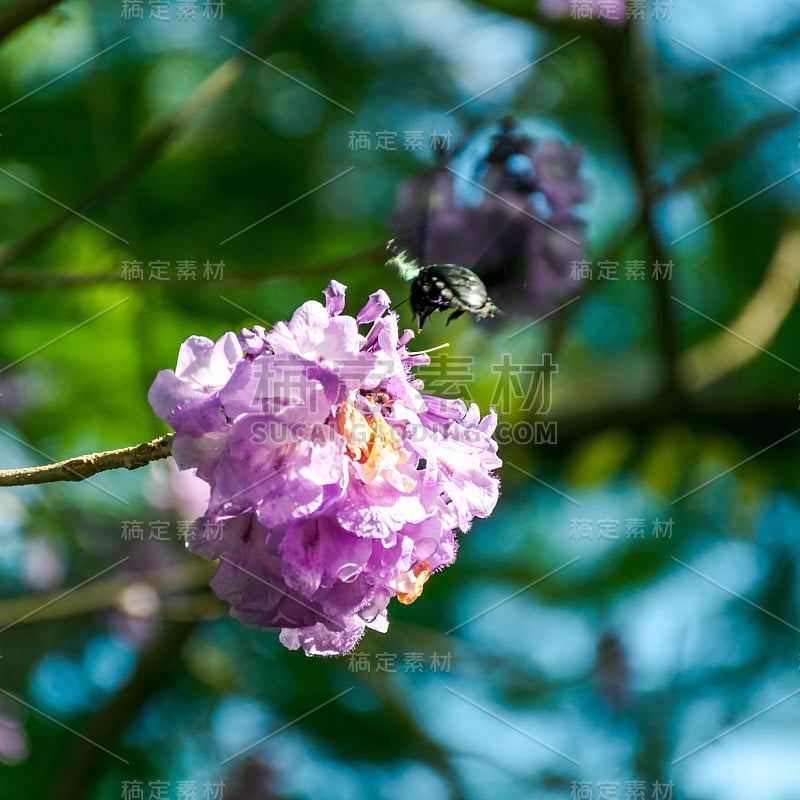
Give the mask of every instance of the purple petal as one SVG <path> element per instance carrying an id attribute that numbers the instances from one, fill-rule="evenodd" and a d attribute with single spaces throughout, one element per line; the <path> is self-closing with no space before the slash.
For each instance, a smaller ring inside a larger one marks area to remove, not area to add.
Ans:
<path id="1" fill-rule="evenodd" d="M 337 316 L 342 313 L 345 306 L 345 297 L 347 286 L 335 280 L 331 280 L 324 292 L 326 300 L 326 310 L 331 317 Z"/>
<path id="2" fill-rule="evenodd" d="M 387 293 L 381 289 L 369 295 L 368 303 L 357 313 L 356 320 L 359 325 L 372 323 L 383 315 L 391 307 L 391 301 Z"/>

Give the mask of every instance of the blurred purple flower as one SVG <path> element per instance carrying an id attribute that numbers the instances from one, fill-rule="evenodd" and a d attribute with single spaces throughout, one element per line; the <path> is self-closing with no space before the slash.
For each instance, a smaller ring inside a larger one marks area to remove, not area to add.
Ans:
<path id="1" fill-rule="evenodd" d="M 12 419 L 28 414 L 46 404 L 53 391 L 53 376 L 36 368 L 26 365 L 5 364 L 0 366 L 0 415 Z"/>
<path id="2" fill-rule="evenodd" d="M 587 197 L 587 185 L 579 175 L 582 151 L 557 139 L 536 140 L 516 132 L 514 122 L 507 118 L 488 143 L 478 138 L 451 162 L 404 183 L 399 190 L 390 226 L 399 247 L 423 264 L 454 263 L 471 268 L 482 278 L 497 305 L 505 312 L 536 313 L 552 309 L 558 298 L 576 287 L 572 263 L 582 258 L 584 245 L 583 226 L 574 208 Z"/>
<path id="3" fill-rule="evenodd" d="M 612 25 L 619 25 L 625 22 L 627 13 L 625 0 L 539 0 L 539 10 L 544 16 L 551 19 L 600 20 Z"/>
<path id="4" fill-rule="evenodd" d="M 193 336 L 181 347 L 178 369 L 160 371 L 149 393 L 151 405 L 177 432 L 172 454 L 181 469 L 192 469 L 211 486 L 206 514 L 196 522 L 187 546 L 202 557 L 220 562 L 211 588 L 232 606 L 231 614 L 245 623 L 280 629 L 283 644 L 311 655 L 339 655 L 351 650 L 367 628 L 386 631 L 388 601 L 414 602 L 431 573 L 455 561 L 455 529 L 468 530 L 474 517 L 488 517 L 497 502 L 500 483 L 493 473 L 501 464 L 492 435 L 497 421 L 493 410 L 482 419 L 476 406 L 421 394 L 422 383 L 411 375 L 412 366 L 430 363 L 427 355 L 406 350 L 413 332 L 400 332 L 386 292 L 375 292 L 355 318 L 343 314 L 346 287 L 332 280 L 325 292 L 326 305 L 311 300 L 267 333 L 262 327 L 244 331 L 236 344 L 228 333 L 216 343 Z M 363 335 L 358 326 L 370 325 Z"/>
<path id="5" fill-rule="evenodd" d="M 179 470 L 173 460 L 162 461 L 151 462 L 144 481 L 143 492 L 149 503 L 157 509 L 168 510 L 174 509 L 182 520 L 192 520 L 202 514 L 208 503 L 209 497 L 209 485 L 197 477 L 195 470 Z"/>
<path id="6" fill-rule="evenodd" d="M 28 757 L 30 750 L 30 743 L 26 731 L 20 722 L 10 714 L 0 711 L 0 763 L 8 765 L 15 765 L 21 763 Z"/>
<path id="7" fill-rule="evenodd" d="M 22 565 L 22 574 L 27 584 L 32 588 L 38 591 L 43 591 L 55 588 L 60 584 L 66 572 L 67 566 L 64 554 L 52 540 L 45 537 L 27 538 L 23 548 Z"/>

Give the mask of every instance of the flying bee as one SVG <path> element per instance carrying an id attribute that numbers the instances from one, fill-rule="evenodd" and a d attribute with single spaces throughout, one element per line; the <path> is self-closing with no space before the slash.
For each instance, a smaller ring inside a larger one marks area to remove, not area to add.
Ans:
<path id="1" fill-rule="evenodd" d="M 465 267 L 454 264 L 434 264 L 421 267 L 404 253 L 400 252 L 394 255 L 387 261 L 387 265 L 394 267 L 403 280 L 412 281 L 410 296 L 411 307 L 414 314 L 419 320 L 418 332 L 421 332 L 426 318 L 436 311 L 454 309 L 453 313 L 449 315 L 446 324 L 467 312 L 479 319 L 496 316 L 499 310 L 488 295 L 485 285 L 476 273 Z"/>

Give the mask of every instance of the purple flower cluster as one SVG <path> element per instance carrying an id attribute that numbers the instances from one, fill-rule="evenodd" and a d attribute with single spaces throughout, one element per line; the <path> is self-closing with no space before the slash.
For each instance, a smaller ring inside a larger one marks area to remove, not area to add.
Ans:
<path id="1" fill-rule="evenodd" d="M 507 119 L 489 141 L 479 135 L 453 160 L 401 185 L 389 227 L 399 246 L 423 264 L 453 263 L 472 268 L 482 279 L 497 305 L 505 312 L 529 313 L 550 310 L 560 296 L 575 288 L 571 264 L 584 256 L 583 226 L 576 213 L 576 206 L 587 198 L 587 185 L 580 175 L 582 151 L 557 139 L 536 140 L 516 131 L 514 120 Z"/>
<path id="2" fill-rule="evenodd" d="M 289 322 L 280 322 L 268 332 L 259 326 L 212 341 L 195 335 L 182 344 L 176 369 L 160 371 L 149 392 L 151 407 L 177 431 L 172 454 L 182 470 L 192 468 L 211 486 L 207 513 L 197 521 L 187 545 L 197 554 L 220 563 L 211 585 L 218 596 L 232 605 L 231 614 L 245 623 L 281 629 L 280 642 L 292 649 L 302 647 L 308 655 L 337 655 L 351 651 L 367 627 L 385 632 L 389 599 L 414 602 L 431 573 L 454 562 L 457 546 L 454 529 L 468 530 L 474 517 L 488 517 L 498 500 L 499 482 L 493 471 L 501 465 L 492 435 L 497 422 L 494 410 L 482 418 L 476 406 L 423 394 L 421 381 L 412 378 L 412 366 L 430 363 L 427 354 L 407 351 L 413 331 L 398 332 L 398 317 L 384 291 L 375 292 L 355 317 L 343 315 L 346 286 L 332 280 L 325 292 L 326 304 L 310 300 L 297 309 Z"/>

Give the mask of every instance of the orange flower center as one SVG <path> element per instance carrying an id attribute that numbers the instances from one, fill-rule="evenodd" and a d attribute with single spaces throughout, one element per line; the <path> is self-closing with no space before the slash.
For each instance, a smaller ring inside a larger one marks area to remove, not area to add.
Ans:
<path id="1" fill-rule="evenodd" d="M 395 430 L 387 423 L 379 411 L 364 414 L 356 409 L 351 396 L 339 406 L 336 417 L 338 430 L 344 436 L 347 454 L 359 467 L 359 475 L 365 483 L 370 483 L 383 471 L 389 471 L 408 460 L 409 455 L 402 447 L 402 440 Z"/>
<path id="2" fill-rule="evenodd" d="M 405 573 L 395 581 L 395 587 L 396 595 L 399 601 L 404 604 L 410 604 L 420 597 L 423 591 L 424 585 L 430 576 L 431 572 L 427 561 L 423 561 L 418 564 L 410 571 Z"/>

